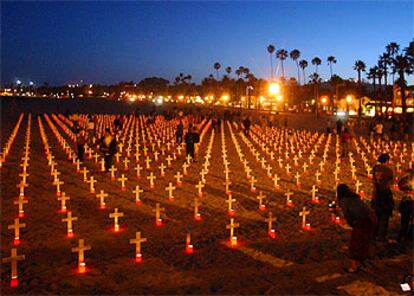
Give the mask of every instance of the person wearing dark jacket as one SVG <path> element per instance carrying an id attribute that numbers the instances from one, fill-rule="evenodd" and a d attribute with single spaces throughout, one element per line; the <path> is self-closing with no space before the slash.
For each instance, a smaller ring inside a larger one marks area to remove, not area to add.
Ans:
<path id="1" fill-rule="evenodd" d="M 183 131 L 184 129 L 182 121 L 180 119 L 180 122 L 177 127 L 176 132 L 176 142 L 177 144 L 181 144 L 183 140 Z"/>
<path id="2" fill-rule="evenodd" d="M 413 213 L 414 203 L 413 199 L 414 189 L 414 169 L 410 169 L 405 175 L 404 174 L 398 183 L 398 187 L 404 194 L 402 198 L 398 209 L 401 215 L 400 220 L 401 225 L 398 237 L 398 242 L 412 242 L 414 233 L 413 232 Z"/>
<path id="3" fill-rule="evenodd" d="M 194 129 L 192 125 L 190 125 L 188 131 L 185 136 L 186 150 L 187 155 L 190 155 L 194 160 L 195 156 L 195 144 L 199 142 L 199 135 Z"/>
<path id="4" fill-rule="evenodd" d="M 251 123 L 248 117 L 247 117 L 243 120 L 244 132 L 245 136 L 248 136 L 249 134 L 250 127 Z"/>
<path id="5" fill-rule="evenodd" d="M 76 142 L 77 146 L 78 156 L 79 161 L 83 162 L 84 158 L 84 150 L 85 152 L 84 146 L 86 142 L 86 134 L 84 130 L 80 128 L 78 128 L 76 134 Z"/>
<path id="6" fill-rule="evenodd" d="M 352 273 L 360 271 L 362 263 L 369 257 L 369 250 L 374 238 L 374 234 L 377 222 L 375 214 L 370 208 L 370 207 L 361 200 L 358 194 L 352 192 L 346 184 L 340 184 L 337 188 L 337 195 L 339 207 L 341 208 L 346 221 L 352 228 L 351 238 L 349 250 L 349 256 L 351 260 L 351 263 L 349 267 L 346 271 Z"/>
<path id="7" fill-rule="evenodd" d="M 392 215 L 393 210 L 394 206 L 393 194 L 391 188 L 394 176 L 392 169 L 387 165 L 390 158 L 388 154 L 381 154 L 378 159 L 378 164 L 374 166 L 373 171 L 373 197 L 371 201 L 371 205 L 375 212 L 378 220 L 378 223 L 376 231 L 376 238 L 378 241 L 385 242 L 388 230 L 389 219 Z"/>
<path id="8" fill-rule="evenodd" d="M 110 130 L 111 129 L 107 128 L 104 135 L 97 143 L 101 152 L 103 153 L 103 155 L 105 163 L 105 169 L 108 173 L 108 171 L 112 165 L 112 160 L 117 150 L 117 145 L 115 136 L 111 134 Z"/>

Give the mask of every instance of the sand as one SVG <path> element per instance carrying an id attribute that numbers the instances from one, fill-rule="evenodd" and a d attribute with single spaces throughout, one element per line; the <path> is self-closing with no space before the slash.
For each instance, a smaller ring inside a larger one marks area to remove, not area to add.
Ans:
<path id="1" fill-rule="evenodd" d="M 267 158 L 281 178 L 281 191 L 275 191 L 272 182 L 233 126 L 236 138 L 258 181 L 256 188 L 267 196 L 267 211 L 258 211 L 257 193 L 252 193 L 227 125 L 225 134 L 233 196 L 237 201 L 234 206 L 236 222 L 241 224 L 235 231 L 241 246 L 231 249 L 227 242 L 229 233 L 226 227 L 230 220 L 227 210 L 221 149 L 221 135 L 215 132 L 209 171 L 206 177 L 205 197 L 200 198 L 202 221 L 194 221 L 192 203 L 197 191 L 195 185 L 199 181 L 204 157 L 211 134 L 210 128 L 201 145 L 199 160 L 191 165 L 182 187 L 175 189 L 175 202 L 168 202 L 166 188 L 185 160 L 181 155 L 166 172 L 164 177 L 159 177 L 159 170 L 153 170 L 157 177 L 155 189 L 149 189 L 147 177 L 150 171 L 143 171 L 142 179 L 137 179 L 132 169 L 123 173 L 121 163 L 117 164 L 118 174 L 125 173 L 128 178 L 126 192 L 121 191 L 119 182 L 111 182 L 108 175 L 99 171 L 100 166 L 91 159 L 84 163 L 98 181 L 96 188 L 108 192 L 107 209 L 99 209 L 97 200 L 69 160 L 45 120 L 43 112 L 63 112 L 68 108 L 65 104 L 52 101 L 27 101 L 2 104 L 1 147 L 5 144 L 21 111 L 26 113 L 8 157 L 1 170 L 1 258 L 9 257 L 13 239 L 13 231 L 6 228 L 17 215 L 17 206 L 13 204 L 18 194 L 20 164 L 23 151 L 28 112 L 32 111 L 29 177 L 26 195 L 29 202 L 25 207 L 26 216 L 20 221 L 27 224 L 21 231 L 21 242 L 17 253 L 26 255 L 26 259 L 18 262 L 19 288 L 9 288 L 10 264 L 2 264 L 2 294 L 258 294 L 342 294 L 346 295 L 401 294 L 400 282 L 406 273 L 412 273 L 412 255 L 411 245 L 404 246 L 393 242 L 376 246 L 365 270 L 357 274 L 348 274 L 342 271 L 347 261 L 347 249 L 350 233 L 349 227 L 332 224 L 327 202 L 334 199 L 333 183 L 334 151 L 332 147 L 319 190 L 320 205 L 311 204 L 310 191 L 315 179 L 314 173 L 321 157 L 319 152 L 312 167 L 301 178 L 301 188 L 296 187 L 293 176 L 289 177 L 278 165 Z M 49 171 L 37 120 L 39 113 L 64 184 L 63 189 L 69 197 L 68 206 L 78 220 L 74 222 L 75 238 L 66 238 L 66 224 L 60 221 L 66 216 L 60 212 Z M 86 252 L 87 274 L 77 275 L 77 255 L 71 251 L 80 237 L 93 248 Z M 149 240 L 142 245 L 143 263 L 134 263 L 134 245 L 128 244 L 138 230 Z M 271 210 L 278 220 L 275 224 L 277 235 L 276 239 L 269 239 L 264 219 Z M 372 188 L 363 168 L 361 159 L 357 158 L 358 173 L 367 198 L 371 195 Z M 316 121 L 308 116 L 297 116 L 297 121 L 306 123 L 306 127 L 312 130 L 323 130 L 325 120 Z M 125 215 L 121 220 L 121 232 L 112 232 L 113 220 L 108 216 L 116 206 Z M 299 212 L 304 205 L 310 210 L 311 231 L 302 230 Z M 156 228 L 153 210 L 157 201 L 165 208 L 164 225 Z M 131 111 L 123 104 L 109 103 L 93 109 L 104 114 L 106 107 L 115 113 Z M 191 255 L 184 253 L 187 228 L 191 230 L 195 253 Z M 348 162 L 344 161 L 341 168 L 341 180 L 353 186 Z M 136 205 L 131 191 L 139 184 L 144 190 L 141 206 Z M 390 227 L 390 237 L 395 239 L 399 226 L 399 217 L 395 210 Z M 293 190 L 294 207 L 286 207 L 284 192 L 288 189 Z M 86 113 L 92 108 L 86 104 L 76 108 Z M 57 129 L 73 147 L 73 143 L 62 129 Z M 402 195 L 396 191 L 395 196 L 397 201 Z M 254 144 L 261 155 L 266 155 Z"/>

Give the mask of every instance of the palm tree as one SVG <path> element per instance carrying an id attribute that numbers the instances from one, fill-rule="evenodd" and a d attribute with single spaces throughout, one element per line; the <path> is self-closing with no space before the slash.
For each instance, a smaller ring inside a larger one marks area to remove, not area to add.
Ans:
<path id="1" fill-rule="evenodd" d="M 406 83 L 404 75 L 406 74 L 408 75 L 413 73 L 413 68 L 409 57 L 402 55 L 397 55 L 393 60 L 392 69 L 393 67 L 393 72 L 398 73 L 399 76 L 398 83 L 400 87 L 401 95 L 402 107 L 403 115 L 405 116 L 407 115 L 406 111 L 407 107 L 406 102 L 406 92 L 405 94 Z"/>
<path id="2" fill-rule="evenodd" d="M 269 46 L 268 44 L 267 50 L 270 55 L 270 70 L 271 76 L 270 74 L 271 80 L 273 80 L 273 61 L 272 63 L 273 56 L 272 58 L 273 53 L 275 50 L 275 46 L 274 46 L 270 44 Z"/>
<path id="3" fill-rule="evenodd" d="M 312 62 L 313 65 L 315 65 L 315 73 L 318 73 L 318 67 L 321 63 L 322 62 L 320 58 L 318 57 L 314 57 L 311 62 Z"/>
<path id="4" fill-rule="evenodd" d="M 284 66 L 283 62 L 288 56 L 288 52 L 286 50 L 282 49 L 278 50 L 276 54 L 276 58 L 280 59 L 281 63 L 282 71 L 282 77 L 285 78 L 284 70 Z"/>
<path id="5" fill-rule="evenodd" d="M 229 66 L 225 68 L 225 71 L 228 75 L 229 77 L 232 71 L 232 68 Z"/>
<path id="6" fill-rule="evenodd" d="M 221 68 L 221 64 L 217 62 L 215 63 L 214 64 L 214 68 L 216 71 L 217 82 L 219 79 L 219 69 Z"/>
<path id="7" fill-rule="evenodd" d="M 303 72 L 303 81 L 305 85 L 306 83 L 305 67 L 306 69 L 308 66 L 308 62 L 305 60 L 301 60 L 299 63 L 299 65 Z"/>
<path id="8" fill-rule="evenodd" d="M 386 45 L 386 50 L 388 54 L 389 54 L 393 61 L 394 59 L 396 54 L 398 54 L 400 47 L 396 42 L 390 42 L 390 43 Z M 394 71 L 392 74 L 392 79 L 394 85 L 394 73 L 395 75 Z"/>
<path id="9" fill-rule="evenodd" d="M 374 96 L 375 96 L 376 90 L 376 82 L 377 74 L 376 76 L 377 71 L 376 71 L 375 67 L 371 67 L 368 71 L 367 76 L 368 79 L 372 79 L 373 89 Z"/>
<path id="10" fill-rule="evenodd" d="M 240 66 L 235 72 L 235 73 L 237 76 L 239 80 L 242 73 L 243 75 L 244 70 L 244 67 Z"/>
<path id="11" fill-rule="evenodd" d="M 327 61 L 330 67 L 330 73 L 332 79 L 333 72 L 332 65 L 336 63 L 337 61 L 335 57 L 333 56 L 329 56 L 327 59 Z"/>
<path id="12" fill-rule="evenodd" d="M 296 64 L 298 72 L 298 82 L 300 85 L 300 72 L 299 68 L 298 59 L 300 56 L 300 51 L 297 49 L 295 49 L 291 51 L 290 54 L 291 59 L 296 62 Z"/>
<path id="13" fill-rule="evenodd" d="M 365 63 L 363 61 L 359 60 L 357 60 L 354 65 L 354 70 L 356 70 L 358 74 L 358 82 L 359 90 L 361 93 L 361 72 L 365 71 L 366 67 Z M 360 118 L 362 114 L 362 95 L 360 92 L 359 97 L 359 105 L 358 114 Z"/>
<path id="14" fill-rule="evenodd" d="M 381 68 L 384 76 L 385 94 L 385 99 L 389 98 L 388 97 L 387 90 L 388 82 L 387 78 L 388 74 L 388 65 L 390 65 L 391 61 L 390 55 L 387 53 L 382 53 L 384 54 L 380 55 L 378 63 L 379 68 Z"/>

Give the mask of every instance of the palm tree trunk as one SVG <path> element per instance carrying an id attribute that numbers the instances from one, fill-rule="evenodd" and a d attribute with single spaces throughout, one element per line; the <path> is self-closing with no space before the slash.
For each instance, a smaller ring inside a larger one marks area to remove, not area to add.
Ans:
<path id="1" fill-rule="evenodd" d="M 407 115 L 406 108 L 407 110 L 406 99 L 405 88 L 404 71 L 399 71 L 399 73 L 401 85 L 400 84 L 401 95 L 402 111 L 404 119 L 407 120 Z"/>
<path id="2" fill-rule="evenodd" d="M 362 113 L 362 102 L 361 85 L 361 70 L 358 70 L 358 85 L 359 101 L 358 114 L 359 118 L 361 117 Z"/>
<path id="3" fill-rule="evenodd" d="M 330 76 L 332 79 L 332 63 L 330 63 Z"/>
<path id="4" fill-rule="evenodd" d="M 304 67 L 303 69 L 303 82 L 305 86 L 306 84 L 306 75 Z"/>
<path id="5" fill-rule="evenodd" d="M 271 76 L 270 74 L 271 80 L 273 80 L 273 65 L 272 58 L 272 54 L 270 54 L 270 72 Z"/>
<path id="6" fill-rule="evenodd" d="M 282 72 L 282 77 L 284 78 L 285 77 L 284 72 L 284 67 L 283 60 L 281 60 Z"/>
<path id="7" fill-rule="evenodd" d="M 298 62 L 296 59 L 296 63 L 298 72 L 298 83 L 300 86 L 300 71 Z"/>

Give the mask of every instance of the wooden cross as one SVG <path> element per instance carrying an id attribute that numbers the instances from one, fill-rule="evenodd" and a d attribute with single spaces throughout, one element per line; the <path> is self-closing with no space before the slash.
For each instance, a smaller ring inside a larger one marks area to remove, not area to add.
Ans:
<path id="1" fill-rule="evenodd" d="M 150 164 L 152 160 L 151 159 L 148 155 L 145 160 L 147 170 L 148 169 L 150 169 Z"/>
<path id="2" fill-rule="evenodd" d="M 184 176 L 179 172 L 177 172 L 174 177 L 176 180 L 176 182 L 177 186 L 181 186 L 182 184 L 181 178 Z"/>
<path id="3" fill-rule="evenodd" d="M 225 184 L 224 182 L 225 186 L 225 192 L 227 195 L 231 194 L 230 187 L 231 183 L 229 179 L 225 179 Z"/>
<path id="4" fill-rule="evenodd" d="M 14 229 L 14 238 L 15 240 L 19 240 L 20 239 L 19 235 L 20 231 L 20 228 L 22 228 L 26 227 L 26 224 L 24 223 L 20 224 L 19 222 L 19 218 L 15 218 L 14 220 L 14 224 L 10 225 L 8 225 L 8 229 Z"/>
<path id="5" fill-rule="evenodd" d="M 234 218 L 230 218 L 230 224 L 226 225 L 226 229 L 230 229 L 230 240 L 232 243 L 233 246 L 234 236 L 234 229 L 239 227 L 239 223 L 234 223 Z M 237 245 L 237 241 L 236 239 L 236 243 Z"/>
<path id="6" fill-rule="evenodd" d="M 59 180 L 58 176 L 61 174 L 61 173 L 56 170 L 54 170 L 51 172 L 51 176 L 52 175 L 54 179 L 53 182 L 55 182 Z"/>
<path id="7" fill-rule="evenodd" d="M 291 198 L 290 198 L 293 194 L 293 192 L 288 190 L 284 195 L 286 196 L 286 202 L 288 206 L 289 204 L 289 207 L 292 203 Z"/>
<path id="8" fill-rule="evenodd" d="M 137 179 L 138 178 L 142 177 L 141 176 L 141 169 L 142 171 L 143 167 L 141 167 L 138 163 L 134 169 L 136 172 Z"/>
<path id="9" fill-rule="evenodd" d="M 302 227 L 305 228 L 306 222 L 306 216 L 311 213 L 308 211 L 306 211 L 306 207 L 303 207 L 302 213 L 301 211 L 299 214 L 299 216 L 302 216 Z"/>
<path id="10" fill-rule="evenodd" d="M 135 244 L 136 246 L 135 245 L 136 252 L 135 250 L 136 256 L 136 261 L 139 262 L 141 261 L 141 256 L 142 258 L 141 251 L 141 243 L 146 242 L 147 240 L 147 238 L 142 238 L 141 236 L 141 232 L 136 232 L 136 236 L 135 239 L 130 239 L 129 242 L 131 244 Z"/>
<path id="11" fill-rule="evenodd" d="M 156 151 L 154 153 L 154 157 L 155 161 L 157 161 L 158 163 L 159 157 L 158 159 L 159 153 L 160 152 Z"/>
<path id="12" fill-rule="evenodd" d="M 161 211 L 163 211 L 166 209 L 160 207 L 160 203 L 156 203 L 155 214 L 156 221 L 156 225 L 158 226 L 162 224 L 161 213 Z"/>
<path id="13" fill-rule="evenodd" d="M 282 168 L 283 164 L 283 160 L 280 156 L 278 159 L 279 167 Z"/>
<path id="14" fill-rule="evenodd" d="M 149 176 L 147 176 L 147 178 L 150 182 L 150 188 L 154 188 L 155 184 L 154 186 L 154 181 L 156 178 L 152 172 L 151 172 Z"/>
<path id="15" fill-rule="evenodd" d="M 66 201 L 71 199 L 70 198 L 69 196 L 66 196 L 65 192 L 62 192 L 61 196 L 57 199 L 60 201 L 61 201 L 61 209 L 62 211 L 66 211 Z"/>
<path id="16" fill-rule="evenodd" d="M 200 217 L 199 209 L 200 203 L 198 198 L 196 196 L 194 199 L 194 216 L 196 220 L 198 220 L 202 217 Z"/>
<path id="17" fill-rule="evenodd" d="M 115 152 L 116 162 L 117 163 L 121 162 L 120 161 L 120 157 L 121 155 L 118 151 L 116 154 Z"/>
<path id="18" fill-rule="evenodd" d="M 125 182 L 129 179 L 123 174 L 122 173 L 120 178 L 118 178 L 118 181 L 122 182 L 121 183 L 121 189 L 124 190 L 125 190 Z"/>
<path id="19" fill-rule="evenodd" d="M 188 165 L 191 161 L 192 157 L 189 155 L 187 155 L 186 160 L 186 161 Z"/>
<path id="20" fill-rule="evenodd" d="M 90 192 L 93 193 L 95 192 L 95 188 L 94 185 L 97 181 L 97 179 L 96 181 L 92 175 L 90 178 L 90 180 L 86 180 L 88 181 L 86 182 L 90 184 Z"/>
<path id="21" fill-rule="evenodd" d="M 119 230 L 119 225 L 118 221 L 120 217 L 124 217 L 124 213 L 120 212 L 118 212 L 118 208 L 115 208 L 114 211 L 114 213 L 110 213 L 109 216 L 109 217 L 114 219 L 114 229 L 117 233 Z"/>
<path id="22" fill-rule="evenodd" d="M 289 176 L 290 173 L 290 169 L 291 167 L 288 162 L 285 167 L 286 171 Z"/>
<path id="23" fill-rule="evenodd" d="M 89 172 L 89 170 L 85 167 L 84 166 L 82 171 L 83 175 L 83 181 L 86 182 L 87 182 L 87 175 Z"/>
<path id="24" fill-rule="evenodd" d="M 237 200 L 233 198 L 232 199 L 232 195 L 228 195 L 228 200 L 227 198 L 226 203 L 228 203 L 228 212 L 231 213 L 233 212 L 232 204 Z"/>
<path id="25" fill-rule="evenodd" d="M 26 178 L 30 175 L 25 172 L 22 173 L 18 175 L 21 177 L 22 177 L 22 183 L 27 184 L 26 179 Z"/>
<path id="26" fill-rule="evenodd" d="M 318 192 L 318 190 L 315 185 L 312 185 L 312 190 L 311 191 L 312 195 L 312 199 L 313 201 L 316 197 L 316 193 Z"/>
<path id="27" fill-rule="evenodd" d="M 18 205 L 18 208 L 19 216 L 23 216 L 24 211 L 23 209 L 23 205 L 28 203 L 28 200 L 25 200 L 23 196 L 19 196 L 17 201 L 12 202 L 16 205 Z"/>
<path id="28" fill-rule="evenodd" d="M 295 155 L 293 159 L 294 161 L 294 165 L 297 166 L 298 166 L 298 156 Z"/>
<path id="29" fill-rule="evenodd" d="M 113 166 L 115 165 L 111 165 L 111 169 L 110 167 L 109 171 L 111 175 L 111 180 L 115 180 L 116 179 L 115 174 L 115 172 L 118 170 Z"/>
<path id="30" fill-rule="evenodd" d="M 351 166 L 351 171 L 352 179 L 355 179 L 356 175 L 355 177 L 356 170 L 355 166 Z"/>
<path id="31" fill-rule="evenodd" d="M 257 195 L 257 200 L 259 200 L 259 209 L 261 210 L 265 210 L 265 206 L 266 207 L 263 203 L 263 200 L 267 197 L 262 193 L 264 192 L 260 191 L 258 197 Z"/>
<path id="32" fill-rule="evenodd" d="M 199 181 L 197 185 L 195 185 L 196 189 L 198 189 L 198 194 L 201 198 L 203 195 L 203 194 L 202 190 L 205 186 L 202 181 Z"/>
<path id="33" fill-rule="evenodd" d="M 172 158 L 169 154 L 165 159 L 167 162 L 167 166 L 170 167 L 171 167 L 171 164 Z"/>
<path id="34" fill-rule="evenodd" d="M 73 236 L 73 221 L 77 221 L 79 219 L 76 217 L 72 217 L 72 212 L 70 211 L 67 212 L 67 217 L 62 219 L 62 222 L 67 222 L 67 232 L 69 237 Z"/>
<path id="35" fill-rule="evenodd" d="M 316 178 L 316 182 L 320 183 L 318 182 L 320 182 L 319 176 L 322 174 L 317 170 L 315 174 Z"/>
<path id="36" fill-rule="evenodd" d="M 295 177 L 296 181 L 296 185 L 299 186 L 300 186 L 300 176 L 299 172 L 296 172 Z"/>
<path id="37" fill-rule="evenodd" d="M 25 196 L 24 191 L 25 187 L 29 187 L 27 186 L 29 185 L 22 182 L 21 182 L 15 187 L 18 187 L 20 192 L 19 195 L 21 196 Z M 63 182 L 62 183 L 63 185 Z"/>
<path id="38" fill-rule="evenodd" d="M 162 162 L 160 166 L 159 165 L 160 173 L 161 176 L 165 176 L 165 169 L 166 167 Z"/>
<path id="39" fill-rule="evenodd" d="M 100 207 L 101 209 L 105 208 L 106 205 L 104 199 L 109 195 L 103 191 L 105 190 L 100 190 L 100 193 L 96 195 L 97 199 L 98 197 L 100 201 Z"/>
<path id="40" fill-rule="evenodd" d="M 4 263 L 11 263 L 11 280 L 13 281 L 17 281 L 18 277 L 17 266 L 17 262 L 25 259 L 25 255 L 17 255 L 17 248 L 12 248 L 11 251 L 11 256 L 9 257 L 3 258 L 2 261 Z M 17 286 L 17 283 L 14 285 Z"/>
<path id="41" fill-rule="evenodd" d="M 105 161 L 103 157 L 100 162 L 101 166 L 101 172 L 105 172 L 106 168 L 105 167 Z"/>
<path id="42" fill-rule="evenodd" d="M 306 173 L 308 166 L 306 162 L 303 164 L 303 169 L 304 173 Z"/>
<path id="43" fill-rule="evenodd" d="M 255 184 L 257 181 L 253 175 L 250 180 L 250 186 L 251 184 L 250 189 L 253 193 L 254 192 L 256 191 Z"/>
<path id="44" fill-rule="evenodd" d="M 189 165 L 186 161 L 182 166 L 183 168 L 183 172 L 184 176 L 188 174 L 187 167 L 188 169 Z"/>
<path id="45" fill-rule="evenodd" d="M 141 202 L 140 198 L 140 194 L 144 192 L 144 190 L 140 189 L 140 186 L 138 185 L 134 188 L 136 189 L 132 191 L 135 195 L 135 201 L 138 205 Z"/>
<path id="46" fill-rule="evenodd" d="M 264 219 L 266 220 L 264 221 L 268 223 L 268 232 L 270 233 L 273 228 L 272 226 L 273 222 L 275 222 L 277 220 L 275 216 L 274 218 L 272 212 L 269 212 L 268 214 L 268 218 Z"/>
<path id="47" fill-rule="evenodd" d="M 123 162 L 124 164 L 124 170 L 128 170 L 128 165 L 130 161 L 128 158 L 125 158 Z"/>
<path id="48" fill-rule="evenodd" d="M 95 158 L 95 162 L 98 162 L 99 154 L 97 153 L 95 153 L 93 157 Z"/>
<path id="49" fill-rule="evenodd" d="M 278 189 L 279 187 L 278 181 L 280 180 L 280 179 L 277 174 L 274 174 L 274 177 L 272 179 L 274 183 L 275 188 Z"/>
<path id="50" fill-rule="evenodd" d="M 359 194 L 360 192 L 360 186 L 363 184 L 358 180 L 357 179 L 355 184 L 356 188 L 356 193 Z"/>
<path id="51" fill-rule="evenodd" d="M 84 256 L 84 252 L 88 250 L 91 250 L 91 246 L 89 245 L 85 245 L 84 243 L 84 239 L 79 239 L 78 246 L 73 248 L 72 247 L 72 252 L 77 252 L 78 254 L 78 262 L 79 270 L 81 273 L 85 272 L 85 265 Z"/>
<path id="52" fill-rule="evenodd" d="M 171 182 L 170 182 L 168 187 L 165 188 L 166 192 L 167 190 L 169 194 L 169 198 L 170 200 L 174 200 L 173 191 L 177 188 L 173 186 Z"/>

